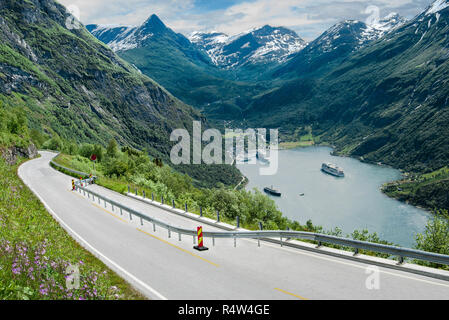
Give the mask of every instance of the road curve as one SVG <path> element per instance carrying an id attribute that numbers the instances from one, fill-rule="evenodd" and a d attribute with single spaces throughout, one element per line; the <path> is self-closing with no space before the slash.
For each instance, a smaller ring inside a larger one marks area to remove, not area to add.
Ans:
<path id="1" fill-rule="evenodd" d="M 254 240 L 239 240 L 235 249 L 233 239 L 218 239 L 214 247 L 208 238 L 205 243 L 211 250 L 200 253 L 193 249 L 193 238 L 184 236 L 180 242 L 177 234 L 172 234 L 170 239 L 166 231 L 159 228 L 154 232 L 151 224 L 140 225 L 139 219 L 130 220 L 128 215 L 124 215 L 78 193 L 70 190 L 71 178 L 51 168 L 48 164 L 55 153 L 41 152 L 42 157 L 24 163 L 18 170 L 19 176 L 40 199 L 49 211 L 70 234 L 81 244 L 151 299 L 198 300 L 206 299 L 259 300 L 292 299 L 301 300 L 336 299 L 449 299 L 449 282 L 380 267 L 378 288 L 367 286 L 368 273 L 366 264 L 285 247 L 281 248 L 273 244 L 263 243 L 260 248 Z M 151 216 L 181 227 L 195 229 L 198 223 L 185 218 L 97 186 L 90 186 L 93 190 Z M 210 226 L 204 226 L 204 230 L 215 230 Z"/>

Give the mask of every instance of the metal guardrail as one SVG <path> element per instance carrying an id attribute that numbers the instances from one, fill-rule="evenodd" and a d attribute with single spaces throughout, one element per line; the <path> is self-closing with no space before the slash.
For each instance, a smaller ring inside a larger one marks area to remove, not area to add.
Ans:
<path id="1" fill-rule="evenodd" d="M 283 239 L 302 239 L 316 241 L 320 247 L 324 243 L 354 248 L 356 253 L 360 250 L 364 250 L 392 255 L 399 257 L 400 263 L 404 262 L 404 258 L 411 258 L 440 264 L 449 265 L 449 256 L 412 249 L 367 242 L 308 232 L 288 231 L 273 230 L 273 231 L 268 230 L 266 231 L 229 231 L 217 232 L 215 231 L 203 232 L 203 236 L 214 239 L 218 238 L 251 239 L 256 239 L 260 240 L 270 238 L 279 238 L 282 244 Z M 81 187 L 78 181 L 76 187 L 79 192 L 87 193 L 88 197 L 95 201 L 95 197 L 100 201 L 104 201 L 105 207 L 109 203 L 114 211 L 114 207 L 120 210 L 122 215 L 124 210 L 129 214 L 131 221 L 133 216 L 138 217 L 142 225 L 146 221 L 153 224 L 154 231 L 158 225 L 168 231 L 170 237 L 172 232 L 178 234 L 181 240 L 181 235 L 193 236 L 194 240 L 197 235 L 197 231 L 176 227 L 156 219 L 150 217 L 133 209 L 105 197 L 85 187 Z M 84 183 L 90 183 L 91 179 L 83 180 Z"/>
<path id="2" fill-rule="evenodd" d="M 261 231 L 243 231 L 203 232 L 203 237 L 212 238 L 214 243 L 216 238 L 227 238 L 234 239 L 234 245 L 236 245 L 236 239 L 255 239 L 259 240 L 276 238 L 280 240 L 281 246 L 284 239 L 301 239 L 314 241 L 318 242 L 319 247 L 324 243 L 353 248 L 356 254 L 361 250 L 365 250 L 374 252 L 387 254 L 398 257 L 400 263 L 404 263 L 404 258 L 409 258 L 436 263 L 438 264 L 449 265 L 449 256 L 445 255 L 418 250 L 368 242 L 333 236 L 307 232 L 272 230 Z M 113 209 L 117 208 L 123 216 L 123 211 L 128 213 L 131 220 L 134 216 L 140 219 L 141 226 L 145 221 L 153 224 L 153 230 L 156 231 L 156 225 L 167 230 L 170 238 L 172 232 L 178 234 L 181 241 L 181 235 L 192 236 L 194 244 L 197 231 L 176 227 L 164 222 L 150 217 L 113 200 L 107 198 L 81 185 L 87 185 L 92 183 L 95 179 L 91 178 L 84 180 L 75 182 L 75 186 L 78 192 L 82 192 L 94 201 L 98 200 L 99 203 L 103 201 L 106 208 L 108 203 Z M 88 175 L 88 174 L 67 168 L 57 164 L 52 161 L 54 165 L 75 174 Z"/>
<path id="3" fill-rule="evenodd" d="M 59 168 L 72 173 L 78 176 L 82 177 L 89 176 L 89 174 L 79 171 L 68 168 L 60 165 L 56 163 L 53 160 L 49 163 L 51 163 L 51 165 Z"/>

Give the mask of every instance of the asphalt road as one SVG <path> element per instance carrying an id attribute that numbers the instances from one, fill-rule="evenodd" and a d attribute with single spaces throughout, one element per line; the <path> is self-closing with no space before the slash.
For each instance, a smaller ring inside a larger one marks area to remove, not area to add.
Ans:
<path id="1" fill-rule="evenodd" d="M 71 178 L 51 168 L 49 163 L 54 154 L 49 152 L 41 152 L 42 157 L 25 163 L 19 169 L 19 176 L 36 194 L 67 231 L 80 243 L 149 297 L 153 299 L 219 299 L 248 300 L 295 299 L 299 300 L 334 299 L 449 299 L 449 282 L 385 268 L 379 268 L 379 285 L 377 289 L 366 285 L 368 277 L 372 276 L 366 264 L 285 247 L 264 243 L 259 248 L 256 240 L 238 240 L 236 249 L 232 239 L 216 239 L 214 247 L 209 239 L 205 239 L 205 244 L 211 250 L 199 253 L 193 249 L 193 238 L 184 236 L 180 242 L 177 234 L 168 235 L 167 231 L 159 228 L 154 233 L 152 224 L 140 225 L 140 221 L 136 218 L 131 221 L 126 213 L 122 215 L 109 206 L 105 209 L 103 203 L 99 204 L 76 192 L 71 191 Z M 198 223 L 98 186 L 89 186 L 94 190 L 114 200 L 119 200 L 128 206 L 148 215 L 181 227 L 196 229 Z M 204 230 L 213 230 L 214 227 L 205 225 Z"/>

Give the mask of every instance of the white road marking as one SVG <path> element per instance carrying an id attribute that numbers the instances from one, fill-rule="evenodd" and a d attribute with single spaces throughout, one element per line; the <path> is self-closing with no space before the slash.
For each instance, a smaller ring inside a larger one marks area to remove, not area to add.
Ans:
<path id="1" fill-rule="evenodd" d="M 35 194 L 45 207 L 49 213 L 57 219 L 61 226 L 65 229 L 86 246 L 88 247 L 90 251 L 101 258 L 109 264 L 116 268 L 120 272 L 125 275 L 130 279 L 138 284 L 150 292 L 160 300 L 168 300 L 167 298 L 135 276 L 107 257 L 94 247 L 77 233 L 66 224 L 50 207 L 41 196 L 28 185 L 21 176 L 22 166 L 19 166 L 18 174 L 23 183 Z"/>

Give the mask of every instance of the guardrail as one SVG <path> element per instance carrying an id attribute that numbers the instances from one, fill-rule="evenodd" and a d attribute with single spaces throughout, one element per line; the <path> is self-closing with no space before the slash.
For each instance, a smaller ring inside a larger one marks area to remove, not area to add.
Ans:
<path id="1" fill-rule="evenodd" d="M 294 238 L 314 241 L 318 242 L 318 247 L 325 243 L 353 248 L 356 254 L 360 250 L 364 250 L 398 256 L 400 264 L 404 262 L 404 258 L 409 258 L 431 262 L 440 264 L 449 265 L 449 256 L 412 249 L 367 242 L 344 238 L 308 232 L 270 230 L 260 231 L 229 231 L 217 232 L 215 231 L 203 232 L 203 237 L 212 238 L 214 244 L 216 238 L 227 238 L 234 239 L 234 245 L 236 246 L 236 239 L 255 239 L 259 240 L 275 238 L 280 239 L 281 246 L 284 239 L 294 239 Z M 146 221 L 153 224 L 154 232 L 157 226 L 162 227 L 168 231 L 169 238 L 172 233 L 177 233 L 180 240 L 182 235 L 192 236 L 194 244 L 197 231 L 176 227 L 159 220 L 150 217 L 113 200 L 107 198 L 81 185 L 79 180 L 76 184 L 76 188 L 79 193 L 83 192 L 94 201 L 98 199 L 99 204 L 102 200 L 105 206 L 110 205 L 113 211 L 117 208 L 123 216 L 123 211 L 128 212 L 131 221 L 134 216 L 140 219 L 141 226 Z M 92 182 L 92 178 L 81 181 L 87 185 Z"/>
<path id="2" fill-rule="evenodd" d="M 51 159 L 50 164 L 51 166 L 56 167 L 63 170 L 73 174 L 74 176 L 75 174 L 77 178 L 82 177 L 88 177 L 90 174 L 83 172 L 71 169 L 58 164 L 52 160 Z M 58 152 L 58 151 L 51 151 L 53 152 L 59 153 Z M 45 151 L 49 151 L 51 150 L 42 150 Z M 96 178 L 97 177 L 94 177 L 94 181 Z"/>
<path id="3" fill-rule="evenodd" d="M 236 239 L 255 239 L 259 240 L 276 238 L 280 239 L 281 247 L 283 243 L 283 239 L 298 239 L 309 240 L 317 242 L 319 248 L 324 243 L 353 248 L 356 255 L 361 250 L 365 250 L 380 253 L 387 254 L 398 257 L 401 264 L 404 262 L 404 258 L 409 258 L 446 265 L 449 265 L 449 256 L 445 255 L 418 250 L 368 242 L 308 232 L 291 231 L 271 230 L 261 231 L 227 231 L 217 232 L 215 231 L 203 232 L 203 237 L 212 238 L 214 245 L 216 238 L 227 238 L 234 239 L 234 246 L 236 246 Z M 150 217 L 113 200 L 107 198 L 85 187 L 94 182 L 95 178 L 75 181 L 75 186 L 77 191 L 86 195 L 94 201 L 103 202 L 106 208 L 108 203 L 114 212 L 115 209 L 119 210 L 121 215 L 127 212 L 131 221 L 136 216 L 142 225 L 146 222 L 153 224 L 153 229 L 155 232 L 157 226 L 164 228 L 168 231 L 168 236 L 171 237 L 171 233 L 177 233 L 181 241 L 181 235 L 193 236 L 193 244 L 197 235 L 197 231 L 176 227 L 159 220 Z M 82 176 L 88 176 L 88 174 L 64 167 L 51 161 L 51 163 L 57 167 Z"/>

